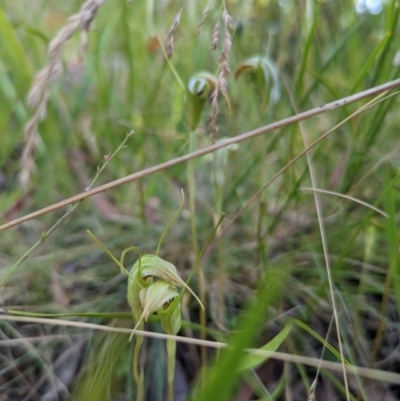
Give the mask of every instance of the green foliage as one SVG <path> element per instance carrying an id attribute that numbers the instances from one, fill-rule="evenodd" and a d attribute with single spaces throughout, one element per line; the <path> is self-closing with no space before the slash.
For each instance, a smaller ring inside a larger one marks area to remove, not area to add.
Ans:
<path id="1" fill-rule="evenodd" d="M 289 334 L 291 329 L 291 325 L 287 324 L 278 335 L 277 335 L 270 341 L 266 344 L 260 348 L 260 350 L 269 351 L 273 352 L 277 350 L 285 340 Z M 241 363 L 238 367 L 238 371 L 241 372 L 251 369 L 254 369 L 260 365 L 268 359 L 268 357 L 257 355 L 253 355 L 249 354 L 244 357 L 241 361 Z"/>
<path id="2" fill-rule="evenodd" d="M 231 399 L 238 375 L 244 366 L 252 366 L 249 362 L 249 358 L 244 356 L 244 350 L 250 347 L 256 339 L 256 334 L 265 321 L 268 321 L 268 307 L 272 306 L 275 302 L 280 301 L 280 295 L 286 279 L 286 272 L 271 270 L 260 284 L 256 298 L 249 302 L 247 312 L 243 313 L 237 327 L 238 331 L 233 335 L 228 348 L 222 351 L 219 359 L 209 371 L 205 373 L 205 382 L 204 387 L 192 398 L 198 401 L 202 401 L 209 400 L 215 397 L 222 401 Z"/>
<path id="3" fill-rule="evenodd" d="M 311 185 L 307 161 L 304 156 L 278 176 L 246 210 L 241 210 L 258 190 L 305 148 L 297 124 L 241 143 L 231 158 L 228 149 L 178 165 L 84 201 L 52 237 L 40 238 L 59 218 L 56 212 L 0 234 L 0 280 L 14 272 L 0 296 L 2 305 L 33 312 L 53 312 L 53 316 L 98 319 L 106 324 L 111 316 L 122 318 L 132 308 L 137 329 L 144 328 L 144 317 L 174 334 L 182 327 L 181 335 L 207 336 L 228 342 L 228 349 L 205 355 L 207 366 L 201 367 L 193 358 L 192 397 L 197 400 L 228 399 L 252 377 L 244 370 L 275 363 L 272 358 L 244 354 L 245 347 L 273 350 L 337 361 L 343 357 L 347 364 L 369 366 L 390 356 L 400 307 L 398 209 L 398 97 L 393 95 L 343 124 L 310 152 L 319 188 L 360 199 L 386 211 L 388 218 L 347 199 L 319 193 L 345 355 L 340 355 L 336 335 L 328 334 L 332 309 L 319 225 L 312 195 L 300 189 Z M 18 183 L 25 125 L 32 113 L 25 100 L 35 72 L 47 65 L 46 46 L 83 2 L 23 2 L 4 0 L 0 7 L 0 207 L 4 222 L 85 190 L 105 156 L 117 147 L 132 128 L 136 134 L 101 175 L 104 183 L 210 145 L 209 128 L 213 93 L 219 84 L 222 52 L 226 46 L 222 13 L 224 3 L 233 20 L 232 45 L 228 60 L 232 74 L 226 77 L 227 94 L 218 93 L 217 142 L 312 108 L 399 77 L 400 67 L 398 49 L 399 9 L 397 0 L 384 2 L 381 14 L 357 13 L 353 1 L 230 1 L 212 3 L 200 31 L 197 26 L 209 1 L 186 1 L 173 40 L 174 53 L 170 61 L 164 56 L 165 39 L 183 2 L 108 0 L 99 9 L 88 34 L 88 48 L 80 55 L 78 33 L 70 38 L 62 55 L 63 73 L 51 88 L 46 118 L 39 125 L 38 148 L 34 156 L 36 167 L 29 191 L 23 192 Z M 122 336 L 106 336 L 90 351 L 74 394 L 79 399 L 105 399 L 134 387 L 132 360 L 122 356 L 136 352 Z M 298 379 L 308 391 L 317 373 L 294 363 L 284 373 L 277 363 L 276 393 L 251 384 L 258 399 L 276 399 Z M 367 102 L 361 101 L 302 122 L 305 135 L 313 142 Z M 95 244 L 84 234 L 87 228 L 103 239 L 109 254 L 123 254 L 122 261 L 114 260 L 125 274 L 124 266 L 134 266 L 128 273 L 130 292 L 126 301 L 126 283 Z M 175 210 L 180 188 L 190 195 L 181 217 L 158 250 L 157 243 Z M 164 288 L 162 302 L 144 313 L 139 293 L 152 285 Z M 180 296 L 193 266 L 201 273 L 189 283 L 205 304 L 204 315 L 198 303 Z M 209 235 L 223 211 L 227 216 L 227 225 L 214 230 L 219 238 L 201 256 L 197 248 Z M 323 371 L 324 379 L 333 383 L 337 397 L 346 398 L 342 378 Z M 41 245 L 17 271 L 10 270 L 34 243 Z M 52 290 L 62 287 L 68 294 L 68 306 L 59 303 Z M 217 22 L 221 32 L 215 52 L 210 50 L 211 37 Z M 166 285 L 154 271 L 156 265 L 176 281 Z M 138 370 L 139 389 L 150 386 Z M 170 296 L 179 300 L 179 308 L 163 301 Z M 367 388 L 360 378 L 356 391 L 365 394 Z M 50 265 L 57 269 L 57 274 L 42 274 Z M 135 250 L 132 244 L 138 244 L 143 255 L 122 250 Z M 118 379 L 110 365 L 120 366 Z M 270 333 L 280 333 L 269 344 Z M 181 311 L 193 321 L 181 320 Z M 171 354 L 176 342 L 167 343 Z M 196 347 L 187 354 L 198 355 Z M 44 373 L 43 364 L 33 360 Z M 32 382 L 40 378 L 26 375 Z M 178 270 L 183 278 L 173 276 Z"/>
<path id="4" fill-rule="evenodd" d="M 91 345 L 93 351 L 86 363 L 85 369 L 73 391 L 71 399 L 75 401 L 107 401 L 115 395 L 118 387 L 118 368 L 123 360 L 123 357 L 129 349 L 129 345 L 126 341 L 126 336 L 115 334 L 110 335 L 98 335 L 93 341 Z M 109 369 L 103 369 L 106 364 Z"/>

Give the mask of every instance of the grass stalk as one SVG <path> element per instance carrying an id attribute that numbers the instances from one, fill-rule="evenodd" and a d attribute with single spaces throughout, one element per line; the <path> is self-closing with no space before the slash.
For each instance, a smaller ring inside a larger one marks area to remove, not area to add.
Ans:
<path id="1" fill-rule="evenodd" d="M 0 231 L 4 230 L 60 208 L 97 194 L 117 187 L 185 162 L 192 160 L 233 144 L 243 142 L 253 138 L 298 122 L 326 112 L 331 111 L 362 99 L 368 97 L 384 93 L 400 86 L 400 79 L 397 79 L 359 93 L 342 98 L 326 104 L 275 122 L 247 132 L 217 143 L 213 145 L 200 149 L 140 171 L 126 176 L 85 192 L 81 193 L 19 218 L 13 220 L 0 226 Z M 310 149 L 328 136 L 336 127 L 318 140 L 310 145 Z M 291 165 L 306 153 L 309 149 L 306 149 L 290 162 Z M 359 111 L 347 118 L 344 122 L 366 110 L 363 106 Z"/>
<path id="2" fill-rule="evenodd" d="M 187 177 L 189 197 L 190 226 L 191 228 L 192 244 L 194 260 L 197 261 L 199 253 L 198 246 L 196 222 L 196 209 L 195 205 L 196 195 L 196 181 L 194 167 L 194 160 L 189 160 L 187 163 Z M 205 280 L 204 273 L 200 265 L 199 267 L 198 272 L 199 293 L 199 297 L 203 305 L 206 306 L 206 299 Z M 206 337 L 206 314 L 204 309 L 200 309 L 200 323 L 203 328 L 201 332 L 201 337 L 204 341 Z M 189 153 L 195 152 L 197 147 L 196 135 L 194 131 L 189 132 Z M 201 360 L 203 368 L 206 366 L 207 360 L 206 351 L 205 347 L 201 347 Z"/>
<path id="3" fill-rule="evenodd" d="M 345 361 L 343 351 L 342 341 L 340 331 L 339 321 L 332 276 L 332 270 L 330 262 L 328 246 L 322 211 L 322 207 L 318 191 L 313 191 L 315 205 L 322 244 L 330 293 L 334 318 L 336 325 L 336 329 L 341 361 L 343 369 L 343 375 L 346 397 L 347 401 L 350 401 L 350 395 L 347 377 L 345 367 Z M 312 190 L 318 188 L 316 174 L 310 152 L 306 152 L 306 158 L 312 186 Z M 305 150 L 309 148 L 309 141 L 302 123 L 299 121 L 299 127 L 304 145 Z M 292 105 L 296 111 L 297 108 L 293 97 L 288 90 L 289 96 L 291 97 Z"/>
<path id="4" fill-rule="evenodd" d="M 26 14 L 17 1 L 0 6 L 0 86 L 0 132 L 9 132 L 0 151 L 0 231 L 35 218 L 39 220 L 4 233 L 0 250 L 0 316 L 6 396 L 17 387 L 23 400 L 42 395 L 69 396 L 58 375 L 61 352 L 73 341 L 89 341 L 89 354 L 72 373 L 77 384 L 71 394 L 73 401 L 117 399 L 174 401 L 175 363 L 187 368 L 188 399 L 228 401 L 239 394 L 259 400 L 294 399 L 296 388 L 310 401 L 326 389 L 335 397 L 354 401 L 374 396 L 379 387 L 393 397 L 400 377 L 392 365 L 397 312 L 400 308 L 399 248 L 397 183 L 398 174 L 395 100 L 400 92 L 400 55 L 396 53 L 395 36 L 400 22 L 398 0 L 388 0 L 374 9 L 368 2 L 306 0 L 302 3 L 204 1 L 193 3 L 120 0 L 82 0 L 83 7 L 58 10 L 55 0 L 46 3 L 46 14 L 31 1 Z M 115 180 L 99 186 L 104 177 L 91 186 L 82 167 L 104 165 L 100 155 L 117 148 L 131 125 L 141 132 L 124 162 L 108 165 Z M 89 223 L 104 231 L 121 255 L 117 258 L 89 231 L 92 238 L 120 269 L 110 268 L 92 245 L 81 240 L 81 229 Z M 149 254 L 177 187 L 184 186 L 187 197 L 160 237 L 155 253 Z M 63 241 L 44 254 L 40 245 L 58 227 Z M 55 264 L 50 283 L 32 271 L 33 264 Z M 166 234 L 185 204 L 188 219 L 176 231 L 180 238 Z M 97 196 L 78 220 L 74 210 L 86 198 L 110 190 L 110 196 Z M 43 214 L 59 209 L 47 228 L 35 230 Z M 30 120 L 23 103 L 37 66 L 45 66 L 35 77 L 26 104 L 34 109 Z M 83 184 L 81 193 L 66 200 L 65 194 L 76 193 L 76 175 Z M 270 390 L 270 372 L 277 373 L 275 389 Z M 223 209 L 229 211 L 229 218 L 222 228 Z M 25 183 L 26 193 L 16 182 L 23 163 L 19 183 Z M 195 275 L 196 294 L 188 285 Z M 181 269 L 188 269 L 185 280 L 178 276 Z M 213 300 L 209 315 L 202 308 Z M 136 260 L 129 272 L 123 264 Z M 144 255 L 131 243 L 141 243 Z M 55 198 L 64 200 L 44 208 Z M 122 287 L 128 275 L 127 294 Z M 368 84 L 371 89 L 356 93 Z M 80 53 L 73 50 L 80 41 Z M 282 94 L 282 80 L 288 91 Z"/>
<path id="5" fill-rule="evenodd" d="M 50 229 L 45 232 L 41 233 L 41 238 L 28 250 L 21 256 L 18 260 L 8 271 L 5 275 L 0 281 L 0 287 L 2 287 L 6 282 L 14 273 L 19 266 L 51 235 L 54 231 L 79 205 L 83 199 L 76 203 L 70 205 L 67 211 Z M 123 149 L 126 143 L 129 138 L 134 132 L 132 131 L 126 135 L 126 137 L 117 149 L 111 155 L 106 158 L 102 166 L 98 168 L 97 172 L 90 185 L 86 190 L 90 190 L 93 186 L 105 168 L 112 159 L 118 154 L 121 149 Z"/>
<path id="6" fill-rule="evenodd" d="M 221 233 L 221 227 L 219 224 L 216 230 L 217 242 L 217 261 L 218 283 L 218 295 L 216 319 L 216 324 L 221 331 L 226 331 L 225 322 L 224 294 L 225 282 L 223 258 L 223 243 Z M 221 215 L 222 215 L 223 199 L 223 193 L 224 187 L 222 183 L 213 182 L 214 192 L 215 194 L 214 199 L 215 209 L 213 216 L 214 226 L 216 226 Z M 220 170 L 213 173 L 225 176 L 226 172 L 224 171 L 222 166 L 219 166 Z M 218 152 L 214 153 L 214 157 L 218 157 Z"/>
<path id="7" fill-rule="evenodd" d="M 25 322 L 59 326 L 96 330 L 114 333 L 122 333 L 128 335 L 132 335 L 133 329 L 114 327 L 91 323 L 70 321 L 59 319 L 52 319 L 18 316 L 4 315 L 0 314 L 0 321 L 3 320 L 19 322 Z M 337 372 L 342 372 L 342 365 L 339 363 L 317 359 L 300 355 L 284 353 L 276 351 L 267 351 L 259 349 L 247 348 L 243 352 L 255 355 L 264 356 L 272 359 L 297 363 L 312 367 L 331 370 Z M 345 365 L 345 369 L 348 374 L 357 375 L 379 381 L 390 383 L 400 383 L 400 374 L 377 369 L 373 369 L 350 365 Z M 171 339 L 182 343 L 199 345 L 215 349 L 221 349 L 229 347 L 227 343 L 204 340 L 160 333 L 145 331 L 138 332 L 136 329 L 135 334 L 139 334 L 146 337 L 166 340 Z"/>
<path id="8" fill-rule="evenodd" d="M 174 401 L 174 377 L 175 369 L 176 347 L 176 341 L 174 340 L 167 340 L 167 365 L 168 363 L 167 375 L 168 387 L 169 401 Z"/>
<path id="9" fill-rule="evenodd" d="M 133 360 L 133 375 L 136 383 L 137 389 L 137 396 L 136 401 L 142 401 L 144 393 L 144 375 L 143 368 L 139 374 L 139 360 L 141 347 L 145 338 L 141 335 L 137 335 L 136 337 L 134 353 Z M 137 328 L 141 331 L 145 330 L 144 329 L 144 324 L 142 320 Z"/>

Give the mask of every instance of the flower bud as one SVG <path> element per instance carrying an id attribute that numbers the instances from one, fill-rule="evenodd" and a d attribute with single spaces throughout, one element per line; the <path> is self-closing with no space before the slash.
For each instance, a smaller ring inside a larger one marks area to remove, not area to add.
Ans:
<path id="1" fill-rule="evenodd" d="M 164 330 L 167 334 L 176 335 L 179 331 L 182 325 L 181 307 L 180 302 L 173 301 L 167 304 L 164 304 L 163 308 L 158 310 L 157 312 L 159 316 L 161 324 Z"/>
<path id="2" fill-rule="evenodd" d="M 140 301 L 143 312 L 142 311 L 142 316 L 145 321 L 147 321 L 150 314 L 154 313 L 168 306 L 179 294 L 177 290 L 176 286 L 172 285 L 164 280 L 160 280 L 147 287 L 140 290 Z"/>

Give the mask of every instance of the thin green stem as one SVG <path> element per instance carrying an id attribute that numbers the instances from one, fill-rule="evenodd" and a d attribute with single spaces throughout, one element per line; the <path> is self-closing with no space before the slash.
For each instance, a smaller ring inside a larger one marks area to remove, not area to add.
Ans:
<path id="1" fill-rule="evenodd" d="M 145 192 L 143 182 L 143 180 L 138 180 L 137 185 L 139 193 L 140 214 L 143 225 L 144 225 L 145 228 L 147 225 L 146 207 Z M 140 162 L 141 168 L 142 170 L 145 166 L 145 152 L 143 148 L 142 147 L 140 154 Z"/>
<path id="2" fill-rule="evenodd" d="M 187 178 L 188 182 L 189 202 L 190 219 L 193 251 L 196 259 L 198 255 L 198 247 L 196 225 L 196 212 L 195 208 L 196 188 L 196 182 L 194 170 L 194 161 L 190 160 L 187 164 Z M 195 133 L 190 131 L 189 148 L 190 153 L 196 150 L 196 146 L 197 148 Z"/>
<path id="3" fill-rule="evenodd" d="M 220 218 L 215 226 L 213 230 L 207 238 L 193 267 L 190 273 L 186 282 L 187 286 L 189 283 L 193 275 L 200 263 L 205 252 L 208 248 L 208 247 L 221 224 L 225 217 L 226 217 L 226 213 L 222 213 Z"/>
<path id="4" fill-rule="evenodd" d="M 219 236 L 217 248 L 218 252 L 217 253 L 218 275 L 218 285 L 219 289 L 218 306 L 218 319 L 220 326 L 221 324 L 221 329 L 225 329 L 225 299 L 224 295 L 225 289 L 225 277 L 224 273 L 223 254 L 223 247 L 222 236 L 220 236 L 221 231 L 220 226 L 217 231 L 217 235 Z"/>
<path id="5" fill-rule="evenodd" d="M 142 257 L 141 252 L 139 248 L 135 246 L 130 246 L 132 247 L 127 248 L 122 252 L 120 260 L 120 264 L 124 269 L 124 271 L 123 272 L 128 274 L 132 279 L 134 279 L 136 278 L 132 276 L 130 272 L 127 271 L 124 267 L 124 263 L 125 255 L 129 252 L 133 250 L 137 252 L 138 254 L 138 260 L 139 268 L 139 272 L 141 272 L 141 261 Z"/>
<path id="6" fill-rule="evenodd" d="M 221 329 L 224 329 L 224 313 L 225 315 L 224 306 L 224 290 L 225 284 L 224 280 L 223 257 L 223 247 L 220 227 L 219 226 L 216 232 L 219 237 L 217 248 L 217 258 L 218 280 L 218 288 L 219 292 L 218 294 L 217 319 Z M 223 196 L 223 184 L 216 182 L 214 184 L 215 200 L 215 204 L 214 223 L 216 226 L 218 217 L 222 214 Z"/>
<path id="7" fill-rule="evenodd" d="M 191 226 L 192 244 L 195 261 L 198 261 L 198 247 L 196 225 L 196 212 L 195 208 L 196 188 L 196 183 L 194 169 L 194 161 L 190 160 L 187 164 L 187 175 L 189 198 L 190 226 Z M 205 283 L 204 272 L 200 268 L 198 272 L 199 292 L 199 297 L 202 304 L 205 308 L 206 302 Z M 200 323 L 203 328 L 201 331 L 201 338 L 203 341 L 206 337 L 205 325 L 206 327 L 206 315 L 204 309 L 200 309 Z M 195 132 L 191 131 L 189 134 L 189 154 L 197 149 Z M 201 347 L 201 358 L 203 369 L 206 365 L 206 347 Z"/>
<path id="8" fill-rule="evenodd" d="M 185 198 L 183 189 L 181 189 L 181 194 L 182 198 L 181 203 L 177 211 L 173 217 L 164 230 L 160 238 L 157 248 L 156 253 L 156 255 L 157 257 L 161 246 L 162 241 L 164 237 L 171 227 L 180 213 L 183 207 Z"/>
<path id="9" fill-rule="evenodd" d="M 171 339 L 167 340 L 167 356 L 168 362 L 167 360 L 168 366 L 168 387 L 169 401 L 174 401 L 174 374 L 175 370 L 176 348 L 176 341 L 174 340 L 169 340 Z"/>
<path id="10" fill-rule="evenodd" d="M 161 49 L 166 60 L 170 68 L 178 83 L 183 90 L 183 91 L 187 91 L 186 90 L 185 86 L 179 74 L 175 68 L 171 61 L 168 57 L 165 50 L 164 46 L 162 42 L 159 38 L 157 38 Z"/>
<path id="11" fill-rule="evenodd" d="M 141 268 L 141 253 L 139 248 L 135 246 L 130 247 L 124 250 L 121 256 L 121 260 L 119 262 L 118 260 L 108 249 L 90 230 L 86 230 L 87 234 L 100 246 L 103 250 L 117 265 L 120 269 L 121 273 L 122 273 L 127 275 L 134 280 L 136 280 L 136 278 L 125 268 L 123 264 L 126 253 L 132 250 L 135 250 L 139 255 L 138 262 L 139 260 L 139 272 Z"/>
<path id="12" fill-rule="evenodd" d="M 122 272 L 124 272 L 126 270 L 122 264 L 118 260 L 108 249 L 90 230 L 86 230 L 87 234 L 96 242 L 111 259 L 117 264 L 121 271 Z"/>
<path id="13" fill-rule="evenodd" d="M 47 231 L 42 233 L 40 239 L 26 252 L 22 255 L 18 261 L 14 264 L 0 281 L 0 286 L 1 288 L 16 270 L 29 256 L 33 252 L 38 248 L 65 219 L 78 207 L 82 200 L 81 200 L 76 203 L 70 205 L 66 213 Z M 90 185 L 86 190 L 91 190 L 93 186 L 105 168 L 108 164 L 123 147 L 129 138 L 133 134 L 133 130 L 127 134 L 125 139 L 112 155 L 108 156 L 105 161 L 101 167 L 97 169 L 97 172 Z"/>
<path id="14" fill-rule="evenodd" d="M 140 350 L 144 340 L 143 336 L 136 336 L 136 340 L 134 353 L 133 364 L 133 372 L 136 383 L 139 388 L 140 385 L 140 375 L 138 369 Z M 140 324 L 140 330 L 143 330 L 144 325 L 143 322 L 138 322 L 142 324 Z"/>
<path id="15" fill-rule="evenodd" d="M 60 208 L 79 201 L 86 198 L 122 185 L 142 178 L 174 166 L 205 155 L 211 153 L 235 143 L 239 143 L 272 131 L 326 112 L 331 111 L 367 97 L 380 93 L 386 94 L 392 89 L 400 86 L 400 78 L 364 91 L 334 101 L 326 104 L 275 122 L 233 137 L 210 146 L 199 149 L 191 153 L 186 154 L 121 178 L 63 200 L 29 214 L 0 225 L 0 231 L 2 231 Z M 321 141 L 333 131 L 331 131 L 311 144 L 309 148 L 304 150 L 284 167 L 285 171 L 288 168 L 300 158 L 308 151 Z M 369 108 L 364 107 L 357 112 L 357 115 Z M 278 177 L 282 172 L 280 170 Z M 273 180 L 277 179 L 276 175 Z M 354 118 L 353 114 L 350 118 Z"/>

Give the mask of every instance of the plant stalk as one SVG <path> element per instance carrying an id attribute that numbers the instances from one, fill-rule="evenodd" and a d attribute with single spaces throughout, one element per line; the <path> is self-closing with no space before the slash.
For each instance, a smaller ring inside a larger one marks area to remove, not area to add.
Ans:
<path id="1" fill-rule="evenodd" d="M 198 248 L 196 224 L 196 212 L 195 208 L 196 188 L 196 182 L 194 170 L 194 160 L 189 160 L 187 164 L 187 176 L 189 196 L 189 204 L 190 220 L 194 260 L 198 260 Z M 200 267 L 198 270 L 199 293 L 199 297 L 204 307 L 206 302 L 205 283 L 204 273 Z M 202 326 L 201 335 L 203 341 L 206 337 L 206 319 L 205 310 L 200 309 L 200 325 Z M 196 136 L 194 131 L 189 132 L 189 153 L 196 151 L 197 145 Z M 206 365 L 206 348 L 201 346 L 201 358 L 203 369 Z"/>

